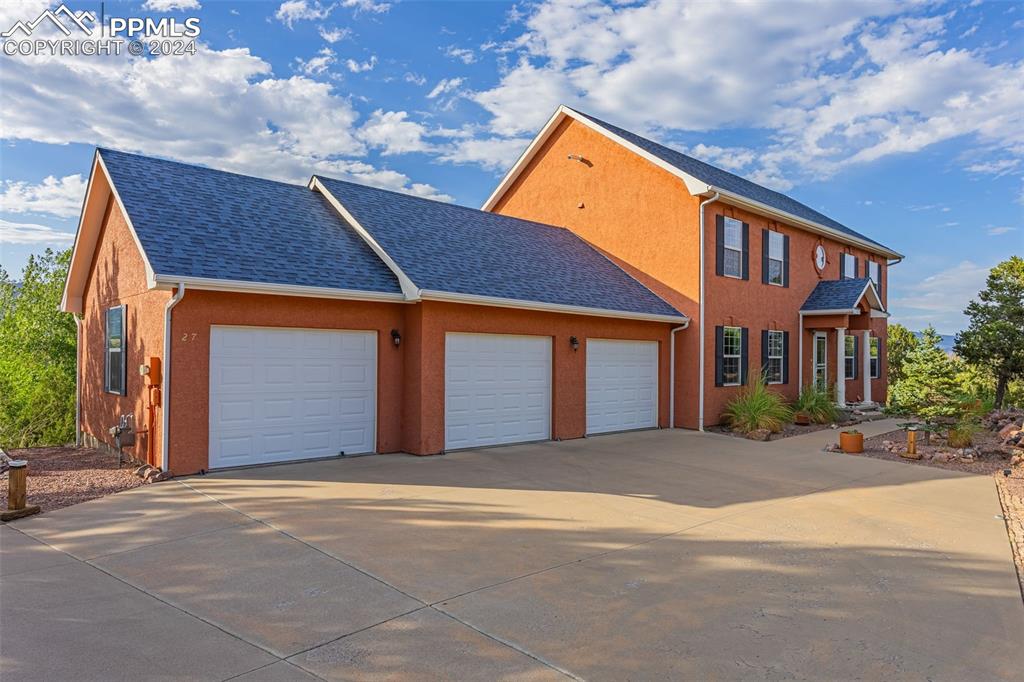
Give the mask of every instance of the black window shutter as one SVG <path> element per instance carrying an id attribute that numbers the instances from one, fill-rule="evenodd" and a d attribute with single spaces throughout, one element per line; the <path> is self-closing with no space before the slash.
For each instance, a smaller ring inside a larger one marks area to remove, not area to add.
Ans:
<path id="1" fill-rule="evenodd" d="M 783 287 L 789 288 L 789 271 L 790 249 L 790 243 L 789 236 L 783 235 Z"/>
<path id="2" fill-rule="evenodd" d="M 769 245 L 770 235 L 769 230 L 762 228 L 762 284 L 769 284 Z"/>
<path id="3" fill-rule="evenodd" d="M 723 368 L 724 338 L 724 330 L 723 326 L 715 326 L 715 386 L 722 386 L 724 382 L 723 377 Z"/>
<path id="4" fill-rule="evenodd" d="M 845 253 L 840 253 L 840 279 L 844 279 L 846 276 L 846 262 Z"/>
<path id="5" fill-rule="evenodd" d="M 783 348 L 782 371 L 782 384 L 788 384 L 789 376 L 789 331 L 783 331 Z"/>
<path id="6" fill-rule="evenodd" d="M 859 259 L 856 257 L 854 257 L 853 262 L 853 271 L 852 275 L 853 277 L 857 277 Z"/>
<path id="7" fill-rule="evenodd" d="M 870 278 L 870 265 L 871 261 L 866 259 L 864 263 L 864 275 L 866 278 Z"/>
<path id="8" fill-rule="evenodd" d="M 121 351 L 119 355 L 121 359 L 121 388 L 120 395 L 127 395 L 127 350 L 128 346 L 127 341 L 127 306 L 124 304 L 120 306 L 121 310 Z"/>
<path id="9" fill-rule="evenodd" d="M 767 375 L 769 359 L 769 330 L 762 330 L 761 337 L 761 373 L 765 376 Z"/>
<path id="10" fill-rule="evenodd" d="M 747 381 L 748 373 L 748 329 L 744 326 L 741 330 L 741 372 L 740 381 L 741 385 L 746 385 Z"/>
<path id="11" fill-rule="evenodd" d="M 742 227 L 742 279 L 749 280 L 749 225 L 743 222 Z"/>
<path id="12" fill-rule="evenodd" d="M 852 376 L 851 378 L 855 380 L 858 378 L 860 366 L 860 334 L 854 334 L 854 363 Z"/>
<path id="13" fill-rule="evenodd" d="M 110 346 L 110 317 L 109 310 L 104 311 L 104 376 L 104 391 L 110 392 L 110 365 L 110 354 L 109 350 Z"/>
<path id="14" fill-rule="evenodd" d="M 724 274 L 724 215 L 716 215 L 716 275 L 721 276 Z"/>

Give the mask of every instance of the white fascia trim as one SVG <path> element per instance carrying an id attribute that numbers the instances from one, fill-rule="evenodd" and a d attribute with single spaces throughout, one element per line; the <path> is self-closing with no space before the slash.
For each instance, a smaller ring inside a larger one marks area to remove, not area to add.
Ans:
<path id="1" fill-rule="evenodd" d="M 852 315 L 859 314 L 860 310 L 856 308 L 851 308 L 849 309 L 838 309 L 816 310 L 800 310 L 799 313 L 804 316 L 827 315 Z"/>
<path id="2" fill-rule="evenodd" d="M 374 238 L 355 218 L 327 188 L 315 174 L 308 185 L 311 190 L 320 192 L 345 221 L 349 223 L 360 237 L 366 242 L 375 253 L 387 266 L 391 270 L 398 280 L 405 299 L 413 302 L 419 298 L 420 290 L 415 284 L 393 259 Z"/>
<path id="3" fill-rule="evenodd" d="M 527 301 L 487 296 L 426 290 L 421 290 L 420 299 L 427 300 L 528 310 L 623 319 L 631 319 L 644 321 L 665 322 L 685 326 L 689 324 L 689 318 L 681 314 L 677 316 L 611 310 L 569 305 Z"/>
<path id="4" fill-rule="evenodd" d="M 883 318 L 887 319 L 892 315 L 884 310 L 878 310 L 872 309 L 870 312 L 870 318 Z"/>
<path id="5" fill-rule="evenodd" d="M 83 289 L 88 275 L 88 269 L 92 263 L 98 241 L 98 234 L 104 221 L 106 201 L 111 194 L 115 199 L 144 264 L 148 288 L 155 287 L 154 271 L 146 253 L 142 246 L 136 231 L 106 167 L 99 150 L 96 150 L 92 169 L 87 187 L 73 249 L 71 263 L 65 284 L 60 311 L 83 313 L 83 304 L 80 290 L 76 296 L 71 290 L 72 278 L 78 268 L 86 267 L 86 273 L 80 284 Z M 102 172 L 103 179 L 108 193 L 103 199 L 103 206 L 97 218 L 86 224 L 89 205 L 92 199 L 98 172 Z M 95 235 L 88 253 L 79 250 L 83 234 L 87 230 L 91 233 L 95 230 Z"/>
<path id="6" fill-rule="evenodd" d="M 870 252 L 893 258 L 902 259 L 903 255 L 813 221 L 810 221 L 795 215 L 714 186 L 709 185 L 703 193 L 718 192 L 726 202 L 734 204 L 760 212 L 793 224 L 803 229 L 829 237 L 841 242 L 861 247 Z"/>
<path id="7" fill-rule="evenodd" d="M 210 278 L 184 277 L 169 275 L 155 275 L 155 289 L 172 289 L 183 283 L 190 289 L 243 293 L 279 295 L 301 297 L 372 301 L 407 302 L 406 297 L 400 293 L 339 289 L 323 287 L 229 280 Z"/>

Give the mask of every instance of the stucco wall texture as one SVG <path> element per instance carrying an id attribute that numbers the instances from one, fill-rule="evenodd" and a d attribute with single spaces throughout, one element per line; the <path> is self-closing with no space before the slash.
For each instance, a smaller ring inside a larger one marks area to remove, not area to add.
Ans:
<path id="1" fill-rule="evenodd" d="M 692 318 L 691 328 L 679 335 L 677 346 L 677 424 L 690 428 L 697 428 L 700 284 L 699 279 L 700 228 L 699 213 L 700 198 L 691 196 L 681 180 L 577 121 L 567 118 L 557 127 L 494 208 L 496 212 L 567 227 L 624 265 L 631 273 Z M 714 327 L 724 324 L 749 328 L 749 360 L 751 372 L 760 365 L 762 329 L 790 331 L 789 384 L 775 387 L 792 400 L 798 393 L 799 307 L 821 279 L 838 279 L 840 254 L 847 251 L 858 257 L 861 277 L 866 258 L 882 265 L 882 298 L 885 303 L 887 276 L 884 258 L 717 201 L 705 207 L 705 426 L 716 425 L 727 402 L 741 389 L 734 387 L 714 387 Z M 749 223 L 749 281 L 715 275 L 715 223 L 719 213 Z M 790 283 L 788 289 L 761 283 L 762 229 L 776 230 L 790 237 Z M 883 351 L 881 378 L 872 382 L 872 399 L 885 401 L 886 371 Z M 804 327 L 804 382 L 810 382 L 810 348 L 812 333 Z M 828 262 L 820 274 L 813 265 L 813 249 L 819 242 L 825 246 Z M 861 380 L 846 382 L 846 401 L 861 400 L 864 389 Z M 835 378 L 836 331 L 829 327 L 829 377 Z M 869 323 L 874 334 L 886 340 L 886 320 L 875 318 Z M 568 159 L 570 155 L 584 157 L 584 162 Z"/>

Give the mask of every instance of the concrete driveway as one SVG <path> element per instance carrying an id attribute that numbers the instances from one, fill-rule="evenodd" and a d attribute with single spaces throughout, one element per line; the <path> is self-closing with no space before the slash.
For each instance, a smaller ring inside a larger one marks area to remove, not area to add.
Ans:
<path id="1" fill-rule="evenodd" d="M 688 432 L 650 431 L 563 442 L 454 453 L 443 457 L 379 456 L 243 470 L 152 485 L 0 527 L 2 585 L 0 663 L 11 679 L 98 680 L 162 678 L 265 680 L 354 679 L 610 679 L 801 678 L 1018 679 L 1024 667 L 1024 611 L 993 481 L 987 478 L 820 451 L 836 433 L 824 432 L 767 444 Z M 867 426 L 869 435 L 893 428 L 890 422 Z"/>

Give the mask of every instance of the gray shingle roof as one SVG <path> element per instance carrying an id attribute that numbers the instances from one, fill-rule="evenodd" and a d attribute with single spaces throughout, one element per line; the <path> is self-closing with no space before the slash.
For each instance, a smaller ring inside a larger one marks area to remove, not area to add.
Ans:
<path id="1" fill-rule="evenodd" d="M 419 288 L 441 292 L 476 295 L 616 311 L 684 317 L 680 313 L 569 230 L 474 209 L 320 177 L 324 186 L 374 238 Z"/>
<path id="2" fill-rule="evenodd" d="M 678 169 L 696 178 L 702 182 L 804 219 L 833 229 L 890 251 L 891 249 L 788 196 L 701 161 L 585 113 L 573 110 L 578 114 Z"/>
<path id="3" fill-rule="evenodd" d="M 865 278 L 820 281 L 801 307 L 801 312 L 807 312 L 827 310 L 842 310 L 851 309 L 856 307 L 870 279 Z"/>
<path id="4" fill-rule="evenodd" d="M 98 150 L 155 274 L 380 292 L 402 293 L 396 277 L 352 228 L 344 223 L 323 196 L 299 186 L 105 149 Z"/>

